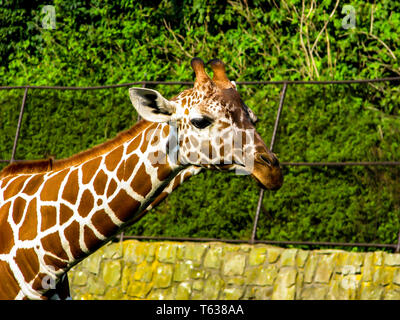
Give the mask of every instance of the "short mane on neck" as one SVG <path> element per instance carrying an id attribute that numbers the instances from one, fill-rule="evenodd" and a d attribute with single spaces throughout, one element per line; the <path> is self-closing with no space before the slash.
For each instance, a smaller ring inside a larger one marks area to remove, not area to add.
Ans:
<path id="1" fill-rule="evenodd" d="M 65 159 L 55 160 L 52 158 L 37 160 L 18 161 L 10 164 L 1 171 L 0 172 L 0 178 L 21 174 L 26 174 L 45 173 L 51 171 L 58 171 L 78 164 L 101 155 L 113 149 L 124 142 L 138 135 L 142 131 L 153 123 L 145 120 L 141 120 L 129 129 L 119 133 L 116 137 L 92 148 L 88 150 L 84 151 Z"/>

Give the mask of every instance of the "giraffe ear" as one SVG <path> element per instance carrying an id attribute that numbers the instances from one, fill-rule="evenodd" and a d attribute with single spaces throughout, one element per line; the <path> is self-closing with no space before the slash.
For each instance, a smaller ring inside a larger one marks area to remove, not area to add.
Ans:
<path id="1" fill-rule="evenodd" d="M 166 122 L 170 120 L 172 115 L 176 111 L 175 104 L 165 99 L 158 91 L 150 89 L 133 87 L 129 89 L 129 94 L 131 101 L 133 105 L 136 109 L 140 116 L 146 120 L 154 122 Z"/>

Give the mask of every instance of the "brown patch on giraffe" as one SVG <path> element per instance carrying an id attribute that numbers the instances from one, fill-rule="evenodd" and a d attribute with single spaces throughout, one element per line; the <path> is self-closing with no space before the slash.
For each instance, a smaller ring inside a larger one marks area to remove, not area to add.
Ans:
<path id="1" fill-rule="evenodd" d="M 11 197 L 17 194 L 21 191 L 22 188 L 24 183 L 28 177 L 29 176 L 19 176 L 9 184 L 7 188 L 4 192 L 4 199 L 5 201 Z"/>
<path id="2" fill-rule="evenodd" d="M 121 181 L 123 180 L 124 176 L 125 166 L 126 162 L 125 161 L 121 161 L 119 164 L 116 175 L 117 175 L 118 180 Z"/>
<path id="3" fill-rule="evenodd" d="M 115 190 L 116 190 L 118 185 L 117 184 L 114 179 L 112 181 L 111 179 L 109 186 L 107 190 L 107 197 L 109 197 L 114 194 Z"/>
<path id="4" fill-rule="evenodd" d="M 127 221 L 135 210 L 139 208 L 140 204 L 140 202 L 134 199 L 130 196 L 128 195 L 126 191 L 122 189 L 113 200 L 109 203 L 109 207 L 113 210 L 116 216 L 122 221 Z"/>
<path id="5" fill-rule="evenodd" d="M 94 189 L 97 195 L 103 195 L 105 191 L 106 184 L 108 179 L 108 177 L 104 172 L 103 170 L 100 170 L 97 175 L 94 181 L 93 182 Z"/>
<path id="6" fill-rule="evenodd" d="M 173 184 L 172 189 L 174 190 L 179 186 L 181 182 L 180 179 L 175 179 L 174 183 Z"/>
<path id="7" fill-rule="evenodd" d="M 79 191 L 78 173 L 78 169 L 74 169 L 70 174 L 66 183 L 62 194 L 62 198 L 72 204 L 75 204 L 77 200 Z"/>
<path id="8" fill-rule="evenodd" d="M 69 243 L 70 250 L 74 258 L 77 259 L 81 256 L 82 252 L 82 250 L 79 243 L 80 225 L 78 222 L 74 221 L 65 229 L 64 234 L 66 238 Z"/>
<path id="9" fill-rule="evenodd" d="M 122 157 L 123 153 L 123 146 L 119 146 L 108 155 L 106 156 L 105 161 L 106 168 L 110 171 L 114 171 L 114 170 L 120 161 Z"/>
<path id="10" fill-rule="evenodd" d="M 52 206 L 41 206 L 40 208 L 42 221 L 41 222 L 41 231 L 44 231 L 50 228 L 56 224 L 57 218 L 57 211 L 56 207 Z"/>
<path id="11" fill-rule="evenodd" d="M 21 221 L 26 204 L 26 200 L 20 197 L 19 197 L 14 200 L 12 215 L 14 223 L 17 224 Z"/>
<path id="12" fill-rule="evenodd" d="M 139 158 L 138 155 L 134 154 L 133 155 L 129 157 L 126 161 L 125 167 L 124 180 L 126 181 L 130 178 L 132 174 L 134 169 L 138 163 L 139 162 Z"/>
<path id="13" fill-rule="evenodd" d="M 33 240 L 36 238 L 37 234 L 37 225 L 38 221 L 37 216 L 37 202 L 36 198 L 33 198 L 30 202 L 27 209 L 27 213 L 21 227 L 20 226 L 19 233 L 19 240 Z"/>
<path id="14" fill-rule="evenodd" d="M 145 153 L 148 147 L 148 145 L 149 141 L 145 139 L 148 138 L 149 138 L 149 131 L 147 130 L 146 129 L 143 133 L 145 138 L 142 143 L 140 147 L 140 149 L 141 153 Z"/>
<path id="15" fill-rule="evenodd" d="M 26 248 L 21 248 L 16 251 L 16 255 L 14 259 L 23 275 L 25 282 L 28 283 L 35 278 L 39 270 L 39 262 L 38 258 L 34 249 L 32 248 L 24 249 Z"/>
<path id="16" fill-rule="evenodd" d="M 55 257 L 49 255 L 45 255 L 43 259 L 47 266 L 52 266 L 57 270 L 63 269 L 67 267 L 67 263 L 63 261 L 62 260 Z"/>
<path id="17" fill-rule="evenodd" d="M 189 172 L 189 171 L 185 173 L 183 179 L 183 181 L 185 181 L 189 179 L 192 175 L 192 172 Z"/>
<path id="18" fill-rule="evenodd" d="M 5 254 L 9 253 L 9 252 L 14 245 L 14 241 L 13 232 L 11 227 L 7 220 L 11 203 L 12 202 L 8 202 L 0 208 L 0 254 Z"/>
<path id="19" fill-rule="evenodd" d="M 91 160 L 82 165 L 82 181 L 84 184 L 88 184 L 91 180 L 98 169 L 100 165 L 102 159 L 101 157 L 97 157 L 97 158 Z"/>
<path id="20" fill-rule="evenodd" d="M 2 277 L 2 281 L 0 281 L 0 300 L 10 300 L 15 299 L 15 298 L 20 290 L 20 288 L 17 281 L 14 276 L 11 269 L 7 262 L 3 261 L 0 260 L 0 274 Z M 1 248 L 1 244 L 0 242 L 0 246 Z M 1 233 L 0 236 L 1 238 Z M 0 252 L 1 254 L 1 249 Z"/>
<path id="21" fill-rule="evenodd" d="M 140 181 L 140 184 L 136 184 L 134 189 L 134 185 L 132 187 L 136 193 L 141 194 L 144 198 L 152 189 L 152 187 L 151 178 L 149 174 L 147 174 L 145 165 L 142 163 L 137 172 L 135 178 L 135 182 Z"/>
<path id="22" fill-rule="evenodd" d="M 170 126 L 164 126 L 162 130 L 162 138 L 164 139 L 168 137 L 169 135 L 169 130 L 170 132 L 169 127 Z"/>
<path id="23" fill-rule="evenodd" d="M 0 187 L 5 187 L 9 181 L 15 177 L 16 176 L 11 176 L 3 177 L 3 179 L 0 173 Z"/>
<path id="24" fill-rule="evenodd" d="M 57 201 L 58 199 L 58 193 L 60 189 L 61 184 L 68 172 L 68 170 L 63 170 L 58 173 L 46 181 L 41 192 L 40 197 L 42 201 Z"/>
<path id="25" fill-rule="evenodd" d="M 60 225 L 62 225 L 68 221 L 73 215 L 74 214 L 73 210 L 66 205 L 62 203 L 60 205 Z"/>
<path id="26" fill-rule="evenodd" d="M 87 248 L 92 252 L 97 249 L 102 245 L 102 241 L 99 240 L 94 233 L 88 226 L 84 226 L 84 241 Z"/>
<path id="27" fill-rule="evenodd" d="M 33 176 L 25 186 L 23 190 L 22 189 L 22 193 L 29 195 L 33 195 L 36 193 L 40 186 L 43 182 L 43 174 L 37 174 Z"/>
<path id="28" fill-rule="evenodd" d="M 94 198 L 92 194 L 89 190 L 85 190 L 82 195 L 80 203 L 78 209 L 79 214 L 83 217 L 86 217 L 90 212 L 94 205 Z"/>
<path id="29" fill-rule="evenodd" d="M 157 177 L 159 181 L 164 181 L 171 173 L 171 168 L 168 166 L 170 165 L 162 164 L 154 164 L 153 167 L 157 168 Z"/>
<path id="30" fill-rule="evenodd" d="M 68 260 L 68 256 L 64 250 L 62 246 L 60 237 L 57 231 L 42 238 L 41 241 L 44 250 L 49 252 L 63 260 Z"/>
<path id="31" fill-rule="evenodd" d="M 32 284 L 32 289 L 35 290 L 42 291 L 44 289 L 43 286 L 43 279 L 48 276 L 46 273 L 38 273 L 36 277 Z"/>
<path id="32" fill-rule="evenodd" d="M 134 138 L 131 143 L 130 142 L 128 146 L 127 147 L 127 154 L 129 154 L 134 151 L 137 150 L 140 144 L 141 138 L 141 136 L 137 136 L 139 137 Z"/>
<path id="33" fill-rule="evenodd" d="M 93 225 L 99 233 L 100 232 L 103 236 L 108 237 L 110 236 L 117 230 L 118 226 L 114 224 L 110 218 L 105 211 L 106 210 L 99 210 L 93 215 L 91 220 Z"/>
<path id="34" fill-rule="evenodd" d="M 158 143 L 159 145 L 161 132 L 162 131 L 158 130 L 154 132 L 152 139 L 150 142 L 151 146 L 156 146 Z"/>

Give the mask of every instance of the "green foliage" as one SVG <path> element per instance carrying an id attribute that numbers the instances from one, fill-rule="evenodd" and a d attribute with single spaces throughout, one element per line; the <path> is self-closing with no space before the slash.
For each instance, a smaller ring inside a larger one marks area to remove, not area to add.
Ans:
<path id="1" fill-rule="evenodd" d="M 206 60 L 217 57 L 227 62 L 227 71 L 231 80 L 321 80 L 390 77 L 399 75 L 400 41 L 400 3 L 393 1 L 380 1 L 373 5 L 360 0 L 350 3 L 356 10 L 356 28 L 342 29 L 342 4 L 335 8 L 336 1 L 322 1 L 311 7 L 307 0 L 304 9 L 300 0 L 284 1 L 280 4 L 276 1 L 165 1 L 54 1 L 56 12 L 56 30 L 46 30 L 41 27 L 41 4 L 37 1 L 0 1 L 0 85 L 45 85 L 90 86 L 145 80 L 193 80 L 189 59 L 197 55 Z M 395 242 L 400 225 L 400 169 L 383 167 L 310 168 L 300 167 L 284 167 L 285 183 L 280 191 L 265 193 L 257 234 L 258 238 L 279 240 Z M 351 161 L 400 160 L 400 111 L 399 107 L 400 91 L 397 83 L 384 82 L 371 84 L 314 86 L 308 85 L 289 86 L 274 149 L 281 161 Z M 37 159 L 52 155 L 58 158 L 66 157 L 105 141 L 133 124 L 137 116 L 128 98 L 127 88 L 105 90 L 75 91 L 30 90 L 16 156 L 20 159 Z M 250 177 L 239 177 L 229 173 L 205 172 L 192 178 L 129 230 L 130 234 L 232 238 L 250 238 L 259 190 Z M 239 90 L 242 97 L 259 117 L 258 131 L 269 145 L 282 86 L 265 86 L 241 86 Z M 23 90 L 0 90 L 0 159 L 10 159 Z M 181 86 L 157 86 L 157 90 L 167 97 L 172 97 L 182 90 Z"/>

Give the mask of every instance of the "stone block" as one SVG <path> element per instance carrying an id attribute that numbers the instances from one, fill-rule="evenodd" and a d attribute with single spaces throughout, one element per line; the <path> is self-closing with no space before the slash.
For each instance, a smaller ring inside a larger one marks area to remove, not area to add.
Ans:
<path id="1" fill-rule="evenodd" d="M 385 290 L 383 298 L 385 300 L 400 300 L 400 290 L 395 290 L 392 286 L 388 286 L 390 287 L 385 288 Z"/>
<path id="2" fill-rule="evenodd" d="M 242 254 L 238 253 L 236 253 L 227 258 L 223 266 L 223 273 L 225 276 L 229 276 L 242 275 L 244 271 L 246 262 L 246 256 Z"/>
<path id="3" fill-rule="evenodd" d="M 194 265 L 197 266 L 201 265 L 202 259 L 204 254 L 209 247 L 209 245 L 203 245 L 205 244 L 200 245 L 196 244 L 188 244 L 185 246 L 184 255 L 184 259 L 193 261 Z"/>
<path id="4" fill-rule="evenodd" d="M 190 280 L 191 276 L 191 273 L 193 269 L 193 262 L 189 260 L 190 261 L 179 262 L 176 264 L 175 265 L 173 279 L 175 281 L 181 281 Z"/>
<path id="5" fill-rule="evenodd" d="M 362 272 L 362 280 L 365 282 L 372 281 L 374 272 L 375 273 L 376 268 L 374 264 L 374 254 L 371 252 L 369 252 L 365 254 L 364 264 Z"/>
<path id="6" fill-rule="evenodd" d="M 86 285 L 88 278 L 88 276 L 86 272 L 79 270 L 77 271 L 75 271 L 74 274 L 72 281 L 72 284 L 75 286 L 82 286 Z"/>
<path id="7" fill-rule="evenodd" d="M 378 300 L 382 299 L 384 291 L 384 287 L 377 286 L 370 282 L 364 282 L 361 284 L 360 293 L 360 299 L 363 300 Z"/>
<path id="8" fill-rule="evenodd" d="M 102 258 L 105 259 L 117 259 L 122 257 L 123 255 L 123 243 L 117 242 L 119 243 L 111 243 L 111 242 L 107 244 L 101 249 L 103 249 Z"/>
<path id="9" fill-rule="evenodd" d="M 277 283 L 279 284 L 274 285 L 272 294 L 271 299 L 274 300 L 294 300 L 295 298 L 295 286 L 289 287 L 285 287 L 284 285 Z"/>
<path id="10" fill-rule="evenodd" d="M 328 287 L 324 286 L 318 286 L 313 285 L 303 288 L 303 289 L 301 293 L 301 297 L 299 297 L 303 300 L 324 300 L 326 296 L 328 291 Z"/>
<path id="11" fill-rule="evenodd" d="M 204 280 L 197 280 L 193 281 L 192 289 L 193 288 L 194 290 L 198 290 L 199 291 L 203 290 L 204 286 Z"/>
<path id="12" fill-rule="evenodd" d="M 373 260 L 375 265 L 378 266 L 382 266 L 384 262 L 384 252 L 380 251 L 377 251 L 373 253 Z"/>
<path id="13" fill-rule="evenodd" d="M 133 274 L 133 279 L 139 281 L 149 282 L 152 280 L 153 274 L 153 265 L 147 262 L 148 261 L 143 261 L 141 264 L 137 265 L 134 273 Z"/>
<path id="14" fill-rule="evenodd" d="M 120 289 L 121 288 L 115 287 L 108 289 L 104 296 L 104 299 L 109 300 L 120 300 L 123 296 L 123 294 Z"/>
<path id="15" fill-rule="evenodd" d="M 332 275 L 333 271 L 335 267 L 335 260 L 336 256 L 335 254 L 331 254 L 329 255 L 320 255 L 319 262 L 316 268 L 314 281 L 318 283 L 328 283 Z"/>
<path id="16" fill-rule="evenodd" d="M 281 254 L 280 263 L 281 261 L 281 266 L 295 266 L 296 264 L 296 257 L 298 250 L 296 249 L 285 249 Z"/>
<path id="17" fill-rule="evenodd" d="M 227 300 L 239 300 L 244 294 L 245 289 L 244 288 L 232 287 L 230 288 L 225 288 L 222 292 L 222 299 Z"/>
<path id="18" fill-rule="evenodd" d="M 190 272 L 190 278 L 194 279 L 198 279 L 205 278 L 206 274 L 205 270 L 203 269 L 192 269 Z"/>
<path id="19" fill-rule="evenodd" d="M 275 247 L 268 247 L 267 252 L 268 259 L 268 263 L 273 264 L 271 263 L 276 263 L 280 256 L 283 249 Z"/>
<path id="20" fill-rule="evenodd" d="M 307 283 L 311 283 L 313 280 L 315 271 L 317 267 L 318 261 L 319 256 L 314 253 L 311 253 L 304 267 L 304 282 Z"/>
<path id="21" fill-rule="evenodd" d="M 122 272 L 121 281 L 122 291 L 125 292 L 127 291 L 128 286 L 131 281 L 134 281 L 133 277 L 135 268 L 134 266 L 135 266 L 134 264 L 126 263 L 123 268 Z"/>
<path id="22" fill-rule="evenodd" d="M 209 277 L 205 282 L 203 292 L 203 299 L 208 300 L 214 300 L 218 299 L 220 292 L 224 285 L 224 282 L 220 276 L 216 274 L 213 274 L 209 276 Z"/>
<path id="23" fill-rule="evenodd" d="M 270 287 L 247 287 L 246 291 L 245 291 L 243 299 L 250 300 L 270 300 L 272 297 L 273 291 L 273 287 L 268 286 Z"/>
<path id="24" fill-rule="evenodd" d="M 223 248 L 219 246 L 217 247 L 211 247 L 207 252 L 205 255 L 203 266 L 207 268 L 219 269 L 222 263 L 222 260 Z"/>
<path id="25" fill-rule="evenodd" d="M 264 263 L 266 259 L 266 256 L 267 248 L 263 247 L 255 247 L 251 249 L 249 256 L 249 265 L 251 266 L 255 266 L 260 265 Z"/>
<path id="26" fill-rule="evenodd" d="M 392 282 L 395 284 L 400 286 L 400 268 L 396 268 L 393 274 Z"/>
<path id="27" fill-rule="evenodd" d="M 296 258 L 296 263 L 298 267 L 303 268 L 307 260 L 309 253 L 309 251 L 303 250 L 298 250 Z"/>
<path id="28" fill-rule="evenodd" d="M 279 271 L 279 272 L 275 281 L 275 283 L 278 283 L 286 287 L 290 287 L 294 285 L 296 281 L 297 274 L 297 270 L 294 268 L 281 268 Z"/>
<path id="29" fill-rule="evenodd" d="M 143 262 L 143 261 L 146 257 L 147 253 L 147 244 L 139 242 L 140 241 L 124 241 L 123 243 L 123 247 L 124 261 L 127 262 L 131 262 L 135 264 L 139 264 Z"/>
<path id="30" fill-rule="evenodd" d="M 90 277 L 88 280 L 87 286 L 88 290 L 87 290 L 89 294 L 99 296 L 103 296 L 105 292 L 106 288 L 106 286 L 103 281 L 95 278 Z"/>
<path id="31" fill-rule="evenodd" d="M 400 254 L 398 253 L 385 253 L 384 262 L 385 265 L 390 266 L 400 266 Z"/>
<path id="32" fill-rule="evenodd" d="M 383 286 L 387 285 L 392 282 L 392 281 L 394 270 L 392 267 L 377 267 L 373 275 L 373 277 L 372 281 L 374 285 L 379 285 Z"/>
<path id="33" fill-rule="evenodd" d="M 176 291 L 175 298 L 177 300 L 188 300 L 190 297 L 192 291 L 191 286 L 189 282 L 183 282 L 179 284 Z"/>
<path id="34" fill-rule="evenodd" d="M 177 247 L 178 246 L 173 243 L 164 243 L 159 246 L 156 254 L 158 261 L 165 263 L 174 263 L 176 260 Z"/>
<path id="35" fill-rule="evenodd" d="M 146 298 L 146 299 L 151 300 L 173 300 L 174 298 L 174 292 L 173 288 L 167 288 L 165 289 L 152 289 Z"/>
<path id="36" fill-rule="evenodd" d="M 269 265 L 266 267 L 257 267 L 245 270 L 246 283 L 252 285 L 259 285 L 263 286 L 268 285 L 272 285 L 278 273 L 278 268 L 274 265 Z"/>
<path id="37" fill-rule="evenodd" d="M 100 270 L 100 266 L 102 258 L 103 257 L 99 254 L 95 253 L 85 259 L 85 266 L 86 270 L 93 274 L 99 274 Z"/>
<path id="38" fill-rule="evenodd" d="M 164 264 L 166 265 L 158 265 L 153 276 L 153 280 L 154 288 L 166 288 L 170 286 L 172 281 L 173 273 L 173 266 L 168 264 Z"/>
<path id="39" fill-rule="evenodd" d="M 104 261 L 103 264 L 103 279 L 105 283 L 106 284 L 110 286 L 114 286 L 118 283 L 121 278 L 121 270 L 122 270 L 121 266 L 121 262 L 117 260 L 112 260 L 110 261 Z"/>

